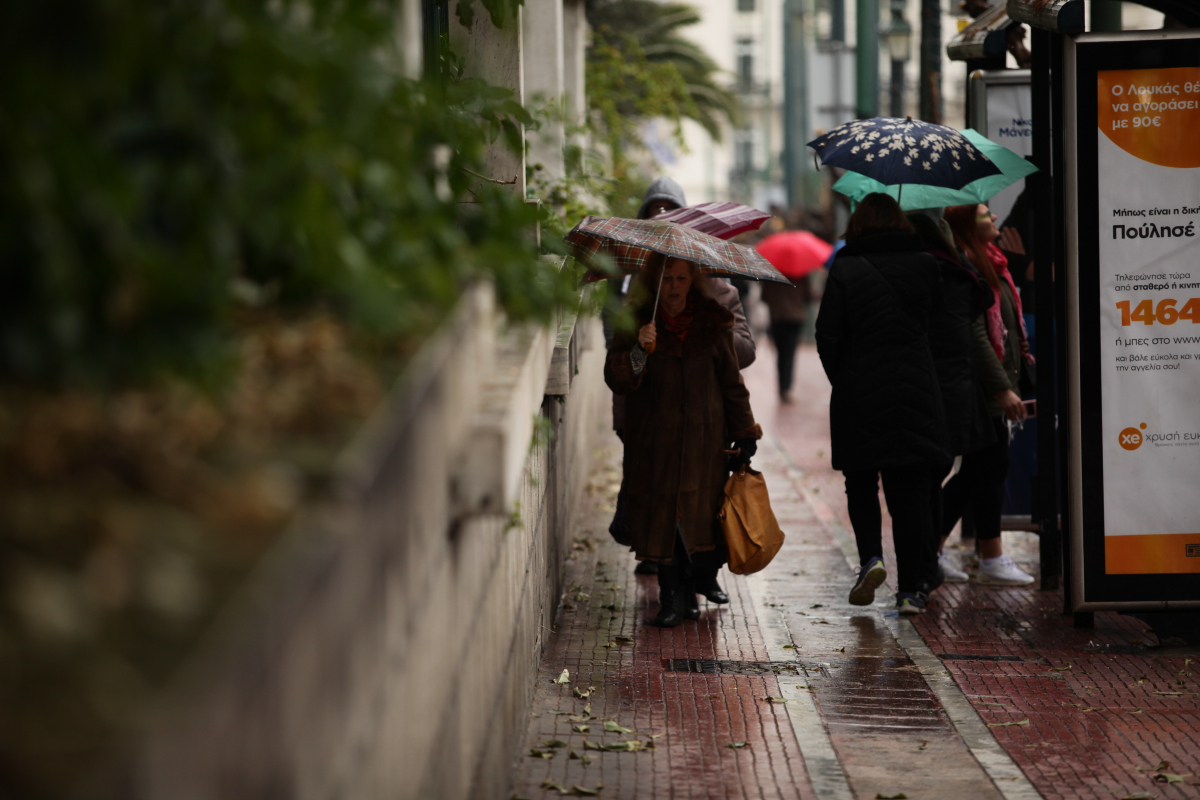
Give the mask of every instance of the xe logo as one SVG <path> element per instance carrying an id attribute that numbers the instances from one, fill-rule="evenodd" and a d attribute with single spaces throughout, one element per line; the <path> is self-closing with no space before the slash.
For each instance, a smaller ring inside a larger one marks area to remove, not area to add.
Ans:
<path id="1" fill-rule="evenodd" d="M 1138 449 L 1144 440 L 1142 432 L 1147 426 L 1146 423 L 1141 423 L 1139 427 L 1142 429 L 1130 427 L 1121 431 L 1119 435 L 1119 443 L 1122 448 L 1131 451 Z"/>

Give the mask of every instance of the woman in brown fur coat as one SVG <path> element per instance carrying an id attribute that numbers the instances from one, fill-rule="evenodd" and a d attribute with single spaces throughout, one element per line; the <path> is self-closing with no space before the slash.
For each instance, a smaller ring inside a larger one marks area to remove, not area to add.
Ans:
<path id="1" fill-rule="evenodd" d="M 624 483 L 632 545 L 638 559 L 659 562 L 660 609 L 655 623 L 668 628 L 699 617 L 696 591 L 716 602 L 729 602 L 716 581 L 725 550 L 717 518 L 729 469 L 753 456 L 762 431 L 753 418 L 748 393 L 740 374 L 732 336 L 733 315 L 708 295 L 706 282 L 695 263 L 670 257 L 640 276 L 641 288 L 635 314 L 640 325 L 636 338 L 617 333 L 607 359 L 604 378 L 614 393 L 626 396 Z M 654 294 L 662 273 L 661 299 L 655 319 L 651 319 Z M 732 465 L 724 452 L 732 441 L 740 451 Z"/>

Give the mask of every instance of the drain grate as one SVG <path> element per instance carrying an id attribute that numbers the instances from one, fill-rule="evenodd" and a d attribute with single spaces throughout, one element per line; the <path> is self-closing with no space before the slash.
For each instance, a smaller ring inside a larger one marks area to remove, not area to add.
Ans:
<path id="1" fill-rule="evenodd" d="M 946 653 L 936 654 L 942 661 L 972 661 L 997 662 L 1049 663 L 1045 658 L 1040 656 L 1030 657 L 1011 655 L 981 655 Z"/>
<path id="2" fill-rule="evenodd" d="M 775 674 L 801 674 L 805 669 L 805 665 L 798 662 L 764 662 L 698 659 L 663 659 L 664 671 L 689 673 L 708 674 L 758 675 Z"/>

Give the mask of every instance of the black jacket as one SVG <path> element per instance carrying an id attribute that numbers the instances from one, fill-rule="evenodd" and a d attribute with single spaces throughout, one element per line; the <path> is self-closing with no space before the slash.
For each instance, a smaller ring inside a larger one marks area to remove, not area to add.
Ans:
<path id="1" fill-rule="evenodd" d="M 927 337 L 930 315 L 941 305 L 941 287 L 938 264 L 924 249 L 919 235 L 899 232 L 865 236 L 847 244 L 840 252 L 829 273 L 816 324 L 816 338 L 820 359 L 833 387 L 830 408 L 833 468 L 843 470 L 948 464 L 952 460 L 942 400 Z"/>
<path id="2" fill-rule="evenodd" d="M 987 400 L 976 370 L 972 324 L 994 301 L 992 292 L 974 268 L 960 260 L 954 247 L 946 241 L 931 218 L 920 214 L 910 214 L 909 218 L 924 241 L 925 250 L 938 261 L 942 284 L 942 303 L 931 316 L 928 339 L 941 391 L 948 431 L 950 453 L 955 456 L 976 451 L 994 442 L 995 435 Z"/>

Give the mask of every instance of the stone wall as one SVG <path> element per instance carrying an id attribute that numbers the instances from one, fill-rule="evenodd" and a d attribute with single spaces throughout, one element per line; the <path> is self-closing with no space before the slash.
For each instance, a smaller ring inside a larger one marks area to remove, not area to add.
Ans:
<path id="1" fill-rule="evenodd" d="M 556 327 L 507 326 L 494 310 L 490 290 L 481 286 L 464 297 L 456 316 L 426 344 L 384 408 L 345 456 L 340 503 L 299 523 L 279 545 L 175 684 L 169 702 L 128 750 L 127 769 L 117 770 L 101 795 L 164 800 L 211 798 L 504 798 L 526 722 L 537 668 L 557 604 L 564 560 L 595 434 L 604 424 L 602 365 L 605 350 L 597 319 L 564 314 Z"/>

